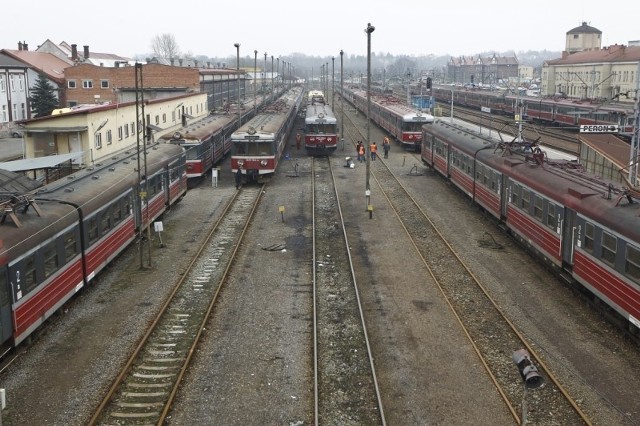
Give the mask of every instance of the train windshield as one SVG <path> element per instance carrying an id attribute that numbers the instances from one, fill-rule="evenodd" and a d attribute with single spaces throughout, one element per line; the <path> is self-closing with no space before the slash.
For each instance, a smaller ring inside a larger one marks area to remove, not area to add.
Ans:
<path id="1" fill-rule="evenodd" d="M 402 130 L 408 132 L 421 132 L 422 130 L 422 125 L 426 124 L 424 122 L 403 122 L 402 125 Z"/>
<path id="2" fill-rule="evenodd" d="M 241 155 L 254 156 L 271 156 L 275 154 L 274 145 L 272 141 L 266 141 L 256 142 L 258 141 L 238 142 L 236 141 L 233 146 L 233 151 L 232 155 L 243 156 Z"/>
<path id="3" fill-rule="evenodd" d="M 315 123 L 313 124 L 307 124 L 306 129 L 307 133 L 316 134 L 331 134 L 336 133 L 336 124 L 331 124 Z"/>
<path id="4" fill-rule="evenodd" d="M 200 158 L 200 151 L 197 146 L 185 146 L 183 145 L 185 149 L 186 158 L 187 162 L 189 160 L 196 160 Z"/>

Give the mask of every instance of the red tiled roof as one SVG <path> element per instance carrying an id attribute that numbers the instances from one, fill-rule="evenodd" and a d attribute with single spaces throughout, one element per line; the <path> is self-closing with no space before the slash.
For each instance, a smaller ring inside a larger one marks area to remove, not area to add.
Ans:
<path id="1" fill-rule="evenodd" d="M 71 65 L 67 62 L 66 62 L 54 55 L 49 53 L 21 50 L 2 49 L 0 52 L 4 53 L 7 55 L 25 63 L 37 70 L 44 73 L 51 79 L 60 83 L 64 83 L 64 69 Z"/>
<path id="2" fill-rule="evenodd" d="M 563 58 L 555 59 L 547 61 L 546 64 L 551 65 L 563 65 L 589 63 L 625 62 L 635 62 L 640 61 L 640 46 L 613 45 L 599 50 L 592 50 L 575 52 Z"/>

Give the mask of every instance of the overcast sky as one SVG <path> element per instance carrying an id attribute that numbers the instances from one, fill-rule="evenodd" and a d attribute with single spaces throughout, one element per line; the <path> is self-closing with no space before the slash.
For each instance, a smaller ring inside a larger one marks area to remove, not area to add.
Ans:
<path id="1" fill-rule="evenodd" d="M 222 1 L 181 0 L 177 1 L 110 0 L 101 2 L 67 0 L 61 3 L 41 0 L 33 0 L 27 4 L 16 1 L 5 1 L 0 9 L 3 18 L 0 39 L 0 48 L 17 49 L 18 41 L 26 41 L 31 51 L 48 38 L 57 44 L 63 41 L 77 45 L 81 53 L 83 45 L 89 45 L 91 51 L 131 57 L 152 52 L 151 41 L 155 35 L 168 33 L 174 36 L 181 52 L 217 58 L 236 57 L 235 43 L 240 43 L 240 56 L 254 58 L 254 49 L 263 57 L 265 52 L 275 57 L 298 53 L 314 56 L 338 56 L 341 49 L 347 54 L 364 55 L 367 50 L 367 38 L 364 30 L 369 22 L 375 27 L 371 40 L 372 52 L 414 55 L 430 54 L 458 56 L 490 51 L 564 50 L 566 31 L 581 25 L 582 20 L 602 31 L 602 45 L 627 44 L 631 40 L 640 40 L 640 1 L 624 0 L 609 4 L 592 1 L 551 1 L 543 0 L 528 2 L 510 0 L 470 1 L 391 0 L 260 1 L 254 0 Z"/>

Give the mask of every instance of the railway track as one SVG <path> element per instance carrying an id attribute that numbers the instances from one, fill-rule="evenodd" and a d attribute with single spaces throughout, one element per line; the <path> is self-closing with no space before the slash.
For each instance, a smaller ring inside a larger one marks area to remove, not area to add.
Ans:
<path id="1" fill-rule="evenodd" d="M 313 298 L 314 376 L 315 424 L 360 424 L 365 425 L 386 424 L 381 397 L 368 338 L 359 292 L 355 277 L 336 186 L 334 180 L 330 159 L 324 157 L 313 160 L 313 195 Z"/>
<path id="2" fill-rule="evenodd" d="M 182 378 L 188 368 L 202 331 L 215 303 L 252 216 L 263 192 L 263 186 L 246 188 L 238 192 L 232 198 L 218 221 L 211 229 L 194 259 L 176 284 L 174 290 L 112 385 L 90 421 L 89 425 L 108 424 L 162 424 L 168 414 Z"/>
<path id="3" fill-rule="evenodd" d="M 590 420 L 543 361 L 534 348 L 507 317 L 482 283 L 467 266 L 446 239 L 381 158 L 371 164 L 371 175 L 387 202 L 391 206 L 413 244 L 415 249 L 450 308 L 478 356 L 479 362 L 487 373 L 517 424 L 531 423 L 543 425 L 568 424 L 591 424 Z M 512 357 L 518 349 L 526 350 L 540 373 L 544 384 L 533 391 L 525 386 Z M 353 140 L 364 139 L 363 132 L 352 122 L 350 131 Z"/>

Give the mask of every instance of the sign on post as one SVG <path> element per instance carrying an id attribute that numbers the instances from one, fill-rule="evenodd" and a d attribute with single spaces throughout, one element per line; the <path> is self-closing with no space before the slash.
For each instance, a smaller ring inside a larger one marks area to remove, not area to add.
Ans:
<path id="1" fill-rule="evenodd" d="M 619 132 L 619 126 L 617 125 L 605 124 L 607 125 L 580 125 L 580 133 L 615 133 Z"/>

